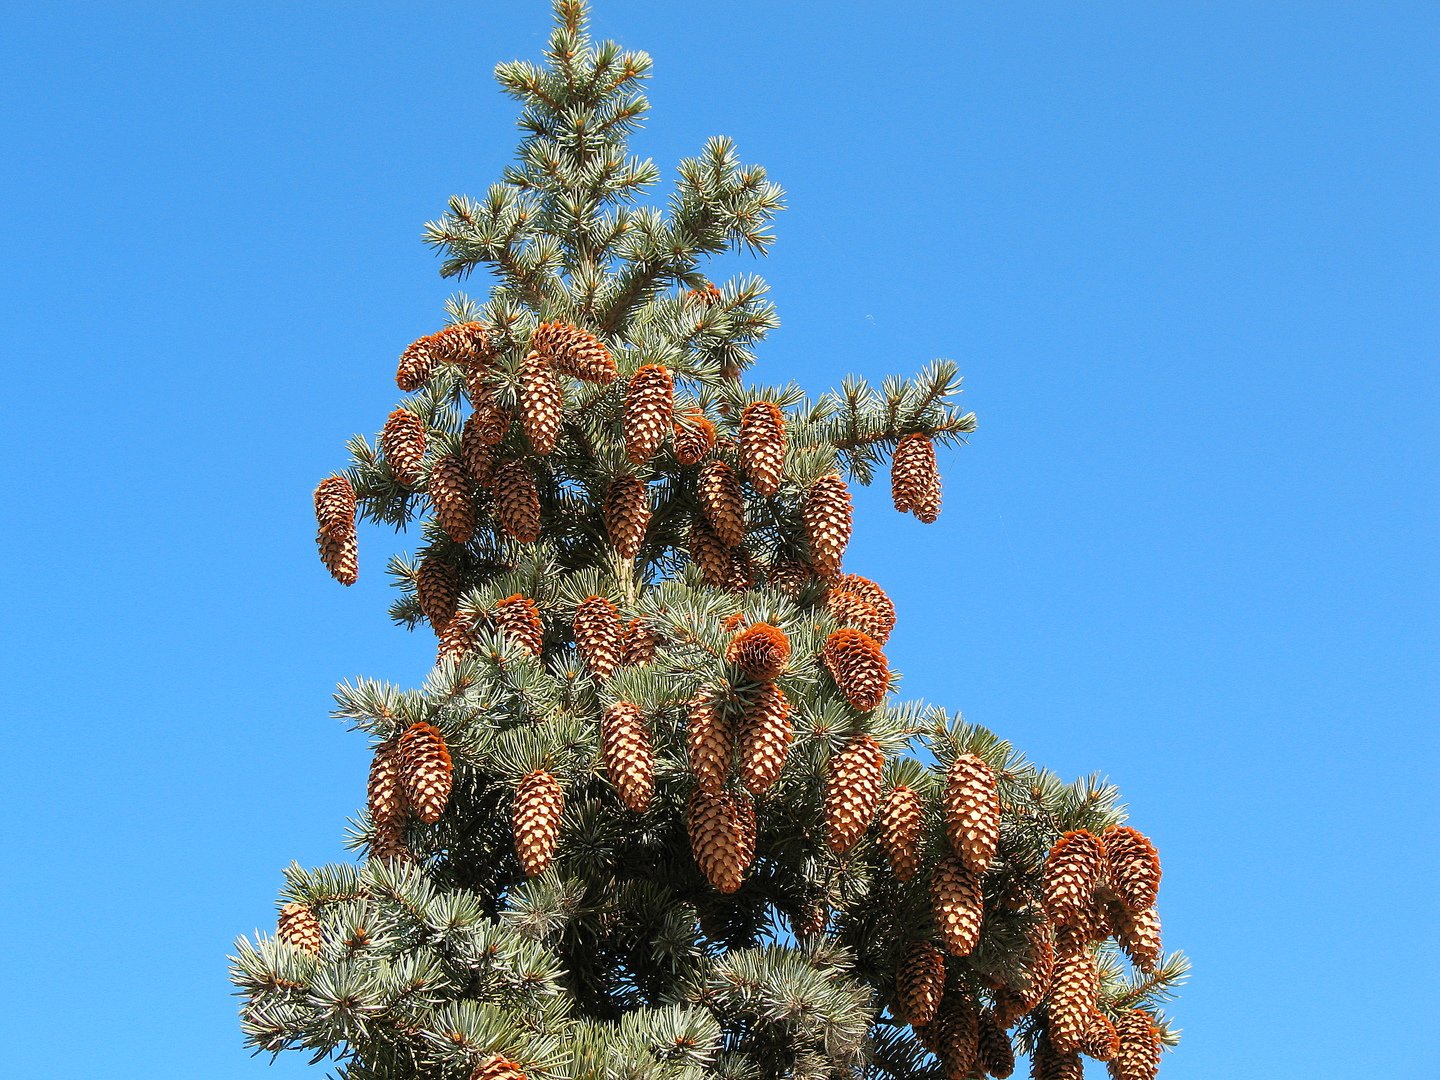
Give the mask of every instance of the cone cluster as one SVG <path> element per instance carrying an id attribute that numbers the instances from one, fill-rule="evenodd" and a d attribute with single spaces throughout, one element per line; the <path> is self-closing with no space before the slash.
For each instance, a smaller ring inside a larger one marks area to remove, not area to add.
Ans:
<path id="1" fill-rule="evenodd" d="M 931 524 L 939 517 L 941 498 L 941 482 L 932 441 L 926 434 L 905 435 L 898 442 L 893 456 L 891 478 L 893 503 L 897 511 L 913 513 L 922 522 Z"/>

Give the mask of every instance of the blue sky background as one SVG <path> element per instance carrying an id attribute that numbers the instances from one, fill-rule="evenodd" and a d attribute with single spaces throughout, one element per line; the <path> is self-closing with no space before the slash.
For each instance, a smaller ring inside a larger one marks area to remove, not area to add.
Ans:
<path id="1" fill-rule="evenodd" d="M 1167 860 L 1161 900 L 1169 944 L 1189 950 L 1197 973 L 1175 1012 L 1187 1039 L 1163 1070 L 1169 1078 L 1423 1076 L 1436 1000 L 1437 513 L 1440 6 L 1422 3 L 780 4 L 743 0 L 697 6 L 601 0 L 596 29 L 656 56 L 652 120 L 635 145 L 667 170 L 714 133 L 728 133 L 790 193 L 766 274 L 783 319 L 754 374 L 825 390 L 847 373 L 911 372 L 936 355 L 958 359 L 981 427 L 971 446 L 945 458 L 945 514 L 929 529 L 890 511 L 885 490 L 864 492 L 851 566 L 886 583 L 903 612 L 891 651 L 908 693 L 961 709 L 1067 776 L 1107 771 Z M 0 897 L 5 1073 L 21 1077 L 303 1077 L 303 1062 L 249 1059 L 241 1047 L 223 961 L 235 934 L 270 924 L 282 866 L 339 858 L 343 819 L 362 803 L 365 744 L 326 715 L 333 682 L 356 673 L 418 683 L 432 644 L 388 625 L 382 534 L 362 534 L 362 583 L 348 592 L 328 581 L 313 553 L 310 493 L 353 431 L 375 431 L 392 404 L 395 353 L 438 322 L 448 289 L 417 232 L 452 192 L 482 193 L 512 153 L 514 110 L 489 77 L 496 61 L 537 55 L 549 21 L 542 0 L 463 4 L 7 4 L 1 17 L 0 338 L 10 386 L 0 436 L 9 521 L 0 534 L 11 597 L 3 669 L 9 737 L 0 772 L 11 814 Z"/>

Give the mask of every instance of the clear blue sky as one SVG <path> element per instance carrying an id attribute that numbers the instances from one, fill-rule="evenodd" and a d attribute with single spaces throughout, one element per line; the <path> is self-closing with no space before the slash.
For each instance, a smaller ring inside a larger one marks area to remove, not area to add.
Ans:
<path id="1" fill-rule="evenodd" d="M 1169 944 L 1189 950 L 1198 970 L 1176 1013 L 1188 1036 L 1162 1074 L 1174 1078 L 1422 1076 L 1436 1007 L 1437 540 L 1437 348 L 1440 344 L 1440 6 L 1397 3 L 668 4 L 599 0 L 597 29 L 656 56 L 652 119 L 636 146 L 664 167 L 724 132 L 789 191 L 768 276 L 783 319 L 755 375 L 825 389 L 849 372 L 910 372 L 937 355 L 959 360 L 981 427 L 971 446 L 945 459 L 946 511 L 933 528 L 892 513 L 883 490 L 865 492 L 851 565 L 889 585 L 903 615 L 891 652 L 910 694 L 961 709 L 1067 776 L 1108 771 L 1167 860 L 1162 906 Z M 234 934 L 270 924 L 282 866 L 339 858 L 343 819 L 362 803 L 365 746 L 326 715 L 333 682 L 356 673 L 418 683 L 432 646 L 387 624 L 383 534 L 362 535 L 362 583 L 348 592 L 328 581 L 313 553 L 310 493 L 353 431 L 376 431 L 392 403 L 396 351 L 438 322 L 448 289 L 417 231 L 452 192 L 482 193 L 512 153 L 514 109 L 489 78 L 495 61 L 537 55 L 549 18 L 543 0 L 458 4 L 7 4 L 1 17 L 0 336 L 9 387 L 0 443 L 7 492 L 7 746 L 0 775 L 10 812 L 1 895 L 4 1072 L 19 1077 L 281 1078 L 320 1074 L 244 1055 L 223 963 Z"/>

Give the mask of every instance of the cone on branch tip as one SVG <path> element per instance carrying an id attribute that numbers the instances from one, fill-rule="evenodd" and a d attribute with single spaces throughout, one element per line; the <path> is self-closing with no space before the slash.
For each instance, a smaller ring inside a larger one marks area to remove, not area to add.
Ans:
<path id="1" fill-rule="evenodd" d="M 850 593 L 872 606 L 884 630 L 872 636 L 883 645 L 888 639 L 896 625 L 896 609 L 894 603 L 880 586 L 871 580 L 856 574 L 842 574 L 834 582 L 833 589 Z M 856 627 L 865 630 L 863 626 Z"/>
<path id="2" fill-rule="evenodd" d="M 511 459 L 500 465 L 496 471 L 494 483 L 494 512 L 502 531 L 512 539 L 520 543 L 533 543 L 539 539 L 541 528 L 541 507 L 538 490 L 534 478 L 523 462 Z"/>
<path id="3" fill-rule="evenodd" d="M 438 635 L 455 615 L 459 599 L 460 577 L 458 569 L 444 554 L 432 549 L 422 556 L 416 575 L 416 598 L 425 617 Z"/>
<path id="4" fill-rule="evenodd" d="M 281 907 L 277 925 L 277 936 L 281 941 L 295 949 L 315 955 L 319 954 L 323 946 L 323 935 L 318 918 L 310 907 L 300 902 L 290 902 Z"/>
<path id="5" fill-rule="evenodd" d="M 932 1022 L 943 998 L 946 975 L 945 953 L 930 942 L 914 942 L 906 948 L 897 970 L 896 989 L 900 1018 L 913 1027 L 924 1027 Z"/>
<path id="6" fill-rule="evenodd" d="M 828 635 L 822 651 L 822 660 L 847 702 L 858 711 L 865 712 L 872 710 L 883 702 L 888 691 L 890 679 L 887 660 L 882 649 L 874 639 L 853 628 L 845 628 Z"/>
<path id="7" fill-rule="evenodd" d="M 739 454 L 745 472 L 756 492 L 765 497 L 776 495 L 782 481 L 786 442 L 786 430 L 783 412 L 773 402 L 759 401 L 747 406 L 741 414 L 739 429 Z"/>
<path id="8" fill-rule="evenodd" d="M 517 787 L 512 816 L 512 823 L 516 852 L 526 877 L 536 877 L 549 866 L 556 849 L 564 806 L 564 791 L 556 778 L 547 771 L 537 770 L 526 775 Z"/>
<path id="9" fill-rule="evenodd" d="M 440 526 L 455 543 L 464 544 L 470 540 L 475 529 L 476 515 L 469 473 L 460 458 L 454 455 L 445 455 L 433 463 L 428 482 L 428 493 Z"/>
<path id="10" fill-rule="evenodd" d="M 973 873 L 983 874 L 995 855 L 1000 831 L 1001 807 L 995 774 L 984 760 L 973 754 L 957 755 L 947 772 L 943 798 L 947 835 L 953 851 L 959 855 Z"/>
<path id="11" fill-rule="evenodd" d="M 1152 1014 L 1142 1009 L 1135 1009 L 1121 1014 L 1115 1025 L 1118 1046 L 1106 1065 L 1112 1080 L 1155 1080 L 1158 1073 L 1163 1048 L 1158 1027 Z"/>
<path id="12" fill-rule="evenodd" d="M 758 623 L 743 630 L 734 637 L 726 649 L 725 660 L 741 669 L 747 678 L 756 681 L 773 681 L 783 673 L 790 658 L 791 648 L 787 635 L 777 627 L 767 623 Z"/>
<path id="13" fill-rule="evenodd" d="M 392 738 L 380 743 L 375 749 L 367 781 L 367 808 L 370 819 L 378 827 L 397 827 L 403 824 L 407 816 L 405 795 L 400 776 L 400 761 L 398 751 L 398 739 Z"/>
<path id="14" fill-rule="evenodd" d="M 605 710 L 601 723 L 601 749 L 608 776 L 627 808 L 638 813 L 647 810 L 653 791 L 653 755 L 648 724 L 642 710 L 630 702 L 620 701 Z"/>
<path id="15" fill-rule="evenodd" d="M 920 795 L 908 786 L 899 785 L 890 792 L 879 812 L 877 827 L 878 838 L 894 875 L 900 881 L 905 882 L 913 878 L 920 866 L 920 848 L 924 818 L 924 806 Z"/>
<path id="16" fill-rule="evenodd" d="M 428 382 L 434 370 L 437 360 L 434 349 L 436 335 L 427 335 L 413 342 L 403 351 L 397 364 L 396 383 L 401 391 L 408 393 L 418 390 Z"/>
<path id="17" fill-rule="evenodd" d="M 1105 851 L 1099 838 L 1087 830 L 1073 830 L 1063 834 L 1052 847 L 1042 872 L 1042 894 L 1045 911 L 1056 923 L 1079 928 L 1088 927 L 1092 920 L 1095 890 L 1101 881 L 1105 863 Z"/>
<path id="18" fill-rule="evenodd" d="M 1104 832 L 1101 838 L 1106 855 L 1108 887 L 1130 911 L 1134 912 L 1155 906 L 1161 877 L 1161 865 L 1159 855 L 1153 843 L 1143 834 L 1129 826 L 1112 826 Z"/>
<path id="19" fill-rule="evenodd" d="M 571 324 L 560 321 L 541 323 L 531 337 L 530 347 L 557 371 L 583 381 L 604 385 L 614 380 L 618 375 L 615 364 L 608 350 L 600 340 L 593 335 Z"/>
<path id="20" fill-rule="evenodd" d="M 1055 966 L 1046 1006 L 1048 1035 L 1055 1048 L 1062 1053 L 1079 1052 L 1083 1047 L 1097 1004 L 1099 980 L 1094 958 L 1088 945 L 1075 939 L 1063 938 L 1056 954 Z"/>
<path id="21" fill-rule="evenodd" d="M 600 681 L 608 679 L 620 665 L 622 651 L 622 625 L 617 608 L 606 598 L 595 594 L 584 599 L 577 607 L 573 623 L 573 632 L 578 652 L 593 676 Z"/>
<path id="22" fill-rule="evenodd" d="M 432 353 L 437 361 L 466 367 L 483 367 L 493 359 L 493 353 L 486 329 L 481 322 L 470 321 L 448 326 L 430 337 Z"/>
<path id="23" fill-rule="evenodd" d="M 513 641 L 531 656 L 540 657 L 543 648 L 544 628 L 538 607 L 532 599 L 520 594 L 515 594 L 497 602 L 492 617 L 496 629 L 507 638 Z"/>
<path id="24" fill-rule="evenodd" d="M 896 511 L 913 512 L 918 519 L 927 524 L 933 523 L 939 516 L 941 499 L 941 482 L 932 440 L 925 434 L 909 434 L 899 440 L 893 455 L 891 476 L 893 501 Z"/>
<path id="25" fill-rule="evenodd" d="M 717 432 L 714 424 L 700 412 L 693 412 L 673 422 L 672 441 L 674 454 L 678 463 L 686 467 L 697 465 L 713 452 L 717 444 Z"/>
<path id="26" fill-rule="evenodd" d="M 696 695 L 688 705 L 686 739 L 688 764 L 700 790 L 710 794 L 718 794 L 725 786 L 731 769 L 735 739 L 734 724 L 709 694 Z"/>
<path id="27" fill-rule="evenodd" d="M 812 484 L 807 493 L 802 510 L 802 518 L 808 545 L 810 562 L 818 575 L 824 578 L 834 578 L 838 573 L 852 533 L 853 519 L 852 501 L 846 484 L 839 474 L 833 473 L 821 477 Z"/>
<path id="28" fill-rule="evenodd" d="M 648 485 L 638 477 L 627 474 L 616 478 L 609 486 L 602 509 L 602 516 L 609 541 L 622 558 L 633 559 L 639 554 L 652 514 L 649 498 Z"/>
<path id="29" fill-rule="evenodd" d="M 761 684 L 746 697 L 738 738 L 739 751 L 737 771 L 742 785 L 753 794 L 763 793 L 778 779 L 785 765 L 793 737 L 789 702 L 780 687 L 771 681 Z"/>
<path id="30" fill-rule="evenodd" d="M 356 500 L 354 490 L 348 478 L 342 475 L 332 475 L 321 482 L 314 492 L 314 502 L 318 528 L 317 545 L 321 559 L 332 576 L 343 585 L 352 586 L 358 578 L 358 549 L 355 524 L 356 512 Z"/>
<path id="31" fill-rule="evenodd" d="M 474 1066 L 470 1074 L 469 1080 L 528 1080 L 519 1064 L 500 1055 L 489 1055 Z"/>
<path id="32" fill-rule="evenodd" d="M 622 648 L 621 665 L 626 666 L 634 666 L 652 662 L 656 657 L 658 646 L 657 637 L 641 619 L 632 619 L 625 625 L 622 635 Z"/>
<path id="33" fill-rule="evenodd" d="M 734 471 L 725 461 L 717 458 L 707 462 L 702 466 L 697 481 L 697 496 L 700 507 L 713 532 L 727 547 L 736 548 L 743 542 L 746 528 L 745 501 L 739 480 Z"/>
<path id="34" fill-rule="evenodd" d="M 660 365 L 646 365 L 637 370 L 630 381 L 625 399 L 622 418 L 624 442 L 628 459 L 634 464 L 645 464 L 657 452 L 672 428 L 674 408 L 674 391 L 673 380 L 668 369 Z"/>
<path id="35" fill-rule="evenodd" d="M 1112 927 L 1116 941 L 1139 971 L 1153 973 L 1159 962 L 1162 950 L 1161 927 L 1159 916 L 1155 908 L 1147 908 L 1133 913 L 1117 903 L 1112 910 Z"/>
<path id="36" fill-rule="evenodd" d="M 687 827 L 692 853 L 701 872 L 714 888 L 723 893 L 732 893 L 738 890 L 754 857 L 756 826 L 753 805 L 746 794 L 729 791 L 710 793 L 697 788 L 692 794 L 687 809 Z"/>
<path id="37" fill-rule="evenodd" d="M 826 843 L 836 854 L 845 854 L 863 836 L 875 814 L 879 801 L 884 765 L 884 755 L 878 743 L 868 735 L 857 735 L 831 760 L 826 778 L 825 799 Z"/>
<path id="38" fill-rule="evenodd" d="M 968 956 L 978 944 L 983 913 L 983 899 L 979 877 L 969 870 L 958 855 L 942 858 L 935 867 L 931 882 L 931 905 L 939 934 L 946 951 L 955 956 Z"/>
<path id="39" fill-rule="evenodd" d="M 453 780 L 453 764 L 443 736 L 439 729 L 425 722 L 417 722 L 409 727 L 400 737 L 397 748 L 400 780 L 407 804 L 420 821 L 431 824 L 439 820 L 449 799 Z"/>
<path id="40" fill-rule="evenodd" d="M 404 823 L 375 825 L 371 834 L 367 859 L 388 863 L 392 862 L 404 864 L 412 862 L 413 858 L 405 843 Z"/>
<path id="41" fill-rule="evenodd" d="M 533 451 L 541 456 L 550 454 L 554 449 L 563 417 L 563 395 L 548 364 L 538 353 L 532 352 L 527 356 L 520 369 L 520 391 L 519 396 L 521 424 Z"/>
<path id="42" fill-rule="evenodd" d="M 388 417 L 381 431 L 379 441 L 381 451 L 396 481 L 405 486 L 413 488 L 422 478 L 422 464 L 426 447 L 426 432 L 424 422 L 413 413 L 403 407 L 395 409 Z"/>

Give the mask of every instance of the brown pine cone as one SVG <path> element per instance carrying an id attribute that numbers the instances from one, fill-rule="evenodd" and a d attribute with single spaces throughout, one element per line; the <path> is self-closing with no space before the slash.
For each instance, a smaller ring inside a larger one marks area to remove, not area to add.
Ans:
<path id="1" fill-rule="evenodd" d="M 773 681 L 761 684 L 747 696 L 738 737 L 739 751 L 738 774 L 743 786 L 753 794 L 763 793 L 778 779 L 787 759 L 793 735 L 789 704 L 783 691 Z"/>
<path id="2" fill-rule="evenodd" d="M 402 407 L 393 411 L 386 420 L 379 437 L 380 448 L 393 476 L 398 483 L 408 487 L 414 487 L 422 477 L 422 464 L 426 446 L 426 430 L 423 421 L 413 413 Z"/>
<path id="3" fill-rule="evenodd" d="M 701 468 L 697 482 L 697 495 L 700 506 L 715 535 L 729 548 L 738 547 L 743 541 L 746 527 L 745 502 L 739 479 L 729 465 L 720 458 L 708 462 Z"/>
<path id="4" fill-rule="evenodd" d="M 883 633 L 870 635 L 883 644 L 894 630 L 896 623 L 896 609 L 894 603 L 880 586 L 871 580 L 855 574 L 844 574 L 836 579 L 834 587 L 854 594 L 874 608 L 884 627 Z"/>
<path id="5" fill-rule="evenodd" d="M 487 382 L 479 381 L 467 385 L 467 393 L 472 403 L 474 410 L 466 421 L 462 436 L 473 439 L 478 445 L 494 447 L 500 444 L 508 433 L 511 421 L 510 414 L 496 402 L 493 388 Z"/>
<path id="6" fill-rule="evenodd" d="M 641 619 L 632 619 L 625 625 L 622 635 L 622 653 L 621 662 L 623 666 L 634 666 L 649 663 L 655 659 L 658 645 L 655 635 Z"/>
<path id="7" fill-rule="evenodd" d="M 687 740 L 687 759 L 701 791 L 716 795 L 724 788 L 731 768 L 735 738 L 734 724 L 724 713 L 720 705 L 708 694 L 701 694 L 692 699 L 688 707 Z"/>
<path id="8" fill-rule="evenodd" d="M 828 846 L 839 855 L 849 851 L 865 832 L 875 814 L 881 789 L 884 764 L 884 755 L 878 743 L 868 735 L 857 735 L 831 760 L 826 779 L 825 796 L 826 839 Z"/>
<path id="9" fill-rule="evenodd" d="M 475 649 L 477 635 L 476 626 L 470 616 L 463 612 L 457 611 L 439 633 L 437 661 L 459 661 Z"/>
<path id="10" fill-rule="evenodd" d="M 403 822 L 398 824 L 377 824 L 373 827 L 366 859 L 387 863 L 395 863 L 408 864 L 413 862 L 413 856 L 406 845 Z"/>
<path id="11" fill-rule="evenodd" d="M 581 380 L 602 385 L 613 381 L 618 375 L 613 359 L 603 343 L 593 335 L 571 324 L 560 321 L 541 323 L 533 335 L 530 343 L 531 349 L 538 353 L 557 371 Z"/>
<path id="12" fill-rule="evenodd" d="M 790 560 L 774 563 L 769 569 L 767 576 L 767 584 L 772 588 L 792 598 L 797 598 L 804 588 L 816 579 L 814 573 L 808 565 Z"/>
<path id="13" fill-rule="evenodd" d="M 606 709 L 601 719 L 601 749 L 607 772 L 626 807 L 635 812 L 644 812 L 648 807 L 653 791 L 653 755 L 648 724 L 642 710 L 632 703 L 620 701 Z"/>
<path id="14" fill-rule="evenodd" d="M 939 1045 L 938 1057 L 944 1068 L 947 1080 L 967 1080 L 975 1074 L 979 1047 L 979 1016 L 975 1005 L 971 1000 L 952 991 L 946 994 L 932 1027 Z"/>
<path id="15" fill-rule="evenodd" d="M 729 586 L 734 573 L 734 557 L 732 551 L 715 534 L 703 516 L 697 515 L 691 521 L 689 551 L 691 561 L 699 569 L 704 584 L 711 587 L 725 588 Z"/>
<path id="16" fill-rule="evenodd" d="M 877 831 L 880 843 L 885 852 L 895 877 L 902 882 L 910 880 L 918 870 L 920 862 L 920 846 L 924 815 L 923 803 L 919 795 L 911 788 L 901 785 L 892 790 L 880 810 Z"/>
<path id="17" fill-rule="evenodd" d="M 602 681 L 610 678 L 620 664 L 622 652 L 622 626 L 617 609 L 609 600 L 601 596 L 592 595 L 578 604 L 573 622 L 573 632 L 579 654 L 594 677 Z"/>
<path id="18" fill-rule="evenodd" d="M 1113 826 L 1104 832 L 1102 839 L 1106 854 L 1108 888 L 1132 911 L 1140 911 L 1154 906 L 1161 878 L 1161 866 L 1158 853 L 1153 843 L 1139 831 L 1125 826 Z"/>
<path id="19" fill-rule="evenodd" d="M 541 508 L 538 490 L 534 478 L 523 462 L 511 459 L 500 465 L 494 478 L 494 509 L 497 520 L 503 532 L 519 543 L 533 543 L 539 538 L 541 530 Z"/>
<path id="20" fill-rule="evenodd" d="M 1088 830 L 1076 830 L 1064 833 L 1051 850 L 1042 874 L 1042 891 L 1045 910 L 1052 920 L 1060 924 L 1080 928 L 1088 926 L 1093 908 L 1095 890 L 1104 872 L 1105 853 L 1101 840 Z"/>
<path id="21" fill-rule="evenodd" d="M 717 438 L 715 425 L 701 413 L 696 411 L 676 420 L 673 426 L 673 450 L 677 462 L 684 466 L 693 466 L 704 460 L 716 448 Z"/>
<path id="22" fill-rule="evenodd" d="M 1084 1068 L 1082 1060 L 1077 1052 L 1062 1053 L 1056 1049 L 1050 1040 L 1042 1036 L 1038 1043 L 1032 1056 L 1031 1073 L 1033 1080 L 1084 1080 Z"/>
<path id="23" fill-rule="evenodd" d="M 821 477 L 813 483 L 807 493 L 802 512 L 802 518 L 809 548 L 809 559 L 817 574 L 825 578 L 834 578 L 838 573 L 852 533 L 853 515 L 851 498 L 845 481 L 837 474 L 833 473 Z"/>
<path id="24" fill-rule="evenodd" d="M 476 522 L 476 515 L 469 472 L 458 456 L 445 455 L 434 462 L 429 477 L 428 492 L 439 524 L 455 543 L 464 544 L 472 538 Z"/>
<path id="25" fill-rule="evenodd" d="M 625 400 L 622 419 L 623 435 L 628 459 L 634 464 L 644 464 L 657 452 L 672 428 L 674 407 L 674 386 L 670 372 L 662 365 L 647 365 L 638 369 L 630 381 Z"/>
<path id="26" fill-rule="evenodd" d="M 408 393 L 418 390 L 428 382 L 434 370 L 437 360 L 434 350 L 435 339 L 439 335 L 427 335 L 411 343 L 402 353 L 398 362 L 396 374 L 396 383 L 401 391 Z"/>
<path id="27" fill-rule="evenodd" d="M 1026 1013 L 1038 1006 L 1048 994 L 1053 981 L 1056 955 L 1054 929 L 1047 923 L 1038 923 L 1033 925 L 1027 933 L 1028 945 L 1024 984 L 1021 988 Z"/>
<path id="28" fill-rule="evenodd" d="M 749 679 L 756 681 L 772 681 L 784 672 L 791 654 L 789 639 L 783 631 L 769 623 L 758 623 L 736 634 L 727 648 L 725 656 L 726 661 L 740 668 Z"/>
<path id="29" fill-rule="evenodd" d="M 978 1061 L 985 1073 L 1003 1080 L 1012 1075 L 1016 1064 L 1014 1050 L 1006 1031 L 1006 1025 L 1001 1024 L 995 1012 L 987 1010 L 980 1015 L 978 1050 Z"/>
<path id="30" fill-rule="evenodd" d="M 803 941 L 816 938 L 824 933 L 829 923 L 830 915 L 829 906 L 819 897 L 814 897 L 806 902 L 798 913 L 792 917 L 792 926 L 796 937 Z"/>
<path id="31" fill-rule="evenodd" d="M 545 770 L 537 770 L 526 775 L 518 784 L 513 809 L 512 823 L 517 854 L 526 877 L 536 877 L 550 865 L 557 844 L 564 805 L 564 791 L 557 779 Z"/>
<path id="32" fill-rule="evenodd" d="M 358 578 L 358 548 L 355 529 L 356 503 L 354 490 L 348 478 L 342 475 L 333 475 L 320 483 L 313 494 L 318 527 L 317 544 L 322 561 L 335 579 L 345 586 L 353 585 Z"/>
<path id="33" fill-rule="evenodd" d="M 882 618 L 874 606 L 853 592 L 832 587 L 826 595 L 826 609 L 839 626 L 857 629 L 883 646 L 887 635 L 887 629 Z"/>
<path id="34" fill-rule="evenodd" d="M 1119 1040 L 1115 1025 L 1101 1012 L 1097 1010 L 1091 1016 L 1080 1045 L 1080 1052 L 1098 1061 L 1110 1061 L 1119 1048 Z"/>
<path id="35" fill-rule="evenodd" d="M 488 365 L 493 359 L 493 352 L 485 327 L 479 322 L 470 321 L 449 326 L 430 336 L 431 350 L 438 361 L 464 367 Z"/>
<path id="36" fill-rule="evenodd" d="M 652 513 L 649 498 L 648 485 L 638 477 L 626 474 L 616 478 L 608 489 L 602 509 L 602 517 L 608 538 L 622 558 L 633 559 L 639 554 Z"/>
<path id="37" fill-rule="evenodd" d="M 919 520 L 928 524 L 936 520 L 940 511 L 941 485 L 933 444 L 930 438 L 923 434 L 909 434 L 899 440 L 893 456 L 891 477 L 893 502 L 897 511 L 914 513 Z"/>
<path id="38" fill-rule="evenodd" d="M 778 406 L 768 401 L 760 401 L 747 406 L 741 415 L 739 430 L 739 453 L 745 472 L 755 490 L 765 498 L 776 494 L 782 481 L 786 444 L 786 431 L 784 415 Z"/>
<path id="39" fill-rule="evenodd" d="M 422 556 L 416 575 L 416 597 L 422 611 L 436 633 L 440 633 L 454 616 L 459 600 L 460 576 L 455 566 L 446 556 L 431 548 Z"/>
<path id="40" fill-rule="evenodd" d="M 887 694 L 890 680 L 887 661 L 882 649 L 875 640 L 855 629 L 847 628 L 832 633 L 827 639 L 821 654 L 821 658 L 847 702 L 858 711 L 869 711 L 880 705 Z"/>
<path id="41" fill-rule="evenodd" d="M 306 905 L 298 902 L 290 902 L 281 907 L 277 927 L 277 936 L 283 943 L 298 950 L 318 956 L 323 946 L 323 935 L 319 921 L 312 909 Z"/>
<path id="42" fill-rule="evenodd" d="M 1117 904 L 1111 911 L 1116 920 L 1114 931 L 1116 940 L 1136 968 L 1147 973 L 1153 973 L 1160 959 L 1162 947 L 1160 919 L 1155 908 L 1148 908 L 1132 913 Z"/>
<path id="43" fill-rule="evenodd" d="M 731 572 L 725 586 L 733 593 L 742 593 L 753 587 L 759 579 L 759 569 L 752 555 L 744 549 L 735 549 L 731 554 Z"/>
<path id="44" fill-rule="evenodd" d="M 490 1055 L 476 1064 L 470 1075 L 470 1080 L 527 1080 L 526 1075 L 518 1064 L 499 1055 Z"/>
<path id="45" fill-rule="evenodd" d="M 1011 1028 L 1030 1011 L 1025 1002 L 1023 995 L 1011 988 L 1006 987 L 996 991 L 994 995 L 995 1002 L 992 1015 L 995 1022 L 1006 1032 Z"/>
<path id="46" fill-rule="evenodd" d="M 1088 945 L 1066 934 L 1060 940 L 1047 1004 L 1048 1034 L 1055 1048 L 1062 1053 L 1079 1052 L 1084 1044 L 1092 1014 L 1097 1011 L 1099 980 L 1094 958 Z"/>
<path id="47" fill-rule="evenodd" d="M 400 776 L 400 762 L 397 750 L 398 740 L 392 737 L 380 743 L 375 750 L 367 781 L 367 803 L 369 816 L 377 828 L 388 826 L 393 827 L 403 825 L 407 815 L 405 795 Z"/>
<path id="48" fill-rule="evenodd" d="M 989 765 L 976 755 L 966 754 L 957 757 L 947 772 L 946 784 L 942 798 L 946 821 L 946 831 L 952 848 L 975 874 L 983 874 L 994 857 L 999 837 L 1001 813 L 999 794 L 994 774 Z"/>
<path id="49" fill-rule="evenodd" d="M 563 394 L 546 361 L 537 352 L 530 352 L 519 371 L 520 386 L 519 401 L 521 423 L 533 451 L 542 456 L 553 452 L 563 417 Z"/>
<path id="50" fill-rule="evenodd" d="M 691 795 L 687 810 L 687 827 L 693 856 L 702 873 L 715 889 L 723 893 L 732 893 L 738 890 L 754 857 L 756 833 L 754 809 L 749 797 L 742 793 L 725 791 L 713 794 L 697 789 Z"/>
<path id="51" fill-rule="evenodd" d="M 408 805 L 420 821 L 431 824 L 439 820 L 448 801 L 453 781 L 453 764 L 444 739 L 439 729 L 425 722 L 416 722 L 400 736 L 396 751 L 399 759 L 399 778 Z"/>
<path id="52" fill-rule="evenodd" d="M 722 298 L 722 292 L 711 282 L 705 282 L 703 286 L 686 290 L 683 295 L 686 302 L 704 307 L 711 307 Z"/>
<path id="53" fill-rule="evenodd" d="M 906 950 L 901 959 L 896 978 L 896 992 L 900 1019 L 917 1028 L 929 1025 L 933 1020 L 943 997 L 946 974 L 945 954 L 931 942 L 913 942 Z"/>
<path id="54" fill-rule="evenodd" d="M 517 644 L 533 657 L 540 657 L 543 648 L 544 628 L 538 608 L 533 600 L 520 594 L 515 594 L 497 602 L 491 618 L 497 630 Z"/>
<path id="55" fill-rule="evenodd" d="M 971 872 L 958 856 L 946 856 L 936 865 L 931 882 L 932 907 L 942 942 L 950 955 L 965 956 L 972 952 L 978 943 L 983 912 L 983 901 L 979 877 Z"/>
<path id="56" fill-rule="evenodd" d="M 1107 1067 L 1112 1080 L 1155 1080 L 1159 1070 L 1162 1048 L 1159 1029 L 1152 1014 L 1142 1009 L 1136 1009 L 1122 1014 L 1115 1026 L 1118 1039 L 1118 1047 L 1108 1062 Z"/>

